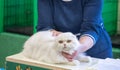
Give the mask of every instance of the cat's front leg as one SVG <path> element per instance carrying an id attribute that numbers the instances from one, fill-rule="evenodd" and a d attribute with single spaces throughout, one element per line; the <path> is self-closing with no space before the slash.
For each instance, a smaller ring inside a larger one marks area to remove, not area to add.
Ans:
<path id="1" fill-rule="evenodd" d="M 70 61 L 65 64 L 69 65 L 74 66 L 80 65 L 80 61 L 76 60 L 72 60 L 74 61 Z"/>
<path id="2" fill-rule="evenodd" d="M 58 61 L 61 63 L 65 63 L 69 62 L 61 53 L 59 56 L 58 54 L 57 60 L 58 58 L 57 62 Z"/>
<path id="3" fill-rule="evenodd" d="M 89 56 L 82 55 L 81 57 L 80 54 L 77 58 L 77 60 L 81 61 L 79 62 L 84 62 L 90 64 L 92 63 L 92 58 Z"/>
<path id="4" fill-rule="evenodd" d="M 74 66 L 76 65 L 75 61 L 69 61 L 61 54 L 59 55 L 58 56 L 56 61 L 58 61 L 55 63 L 59 64 L 62 64 Z"/>

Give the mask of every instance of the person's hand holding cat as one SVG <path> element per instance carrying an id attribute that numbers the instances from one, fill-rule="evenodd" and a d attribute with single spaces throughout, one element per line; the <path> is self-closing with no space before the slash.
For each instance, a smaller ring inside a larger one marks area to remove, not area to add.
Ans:
<path id="1" fill-rule="evenodd" d="M 56 36 L 57 36 L 63 32 L 61 32 L 54 30 L 49 30 L 54 33 L 51 35 Z"/>
<path id="2" fill-rule="evenodd" d="M 65 52 L 62 52 L 62 54 L 67 60 L 71 62 L 72 60 L 73 62 L 73 59 L 77 56 L 78 52 L 76 50 L 72 55 Z"/>

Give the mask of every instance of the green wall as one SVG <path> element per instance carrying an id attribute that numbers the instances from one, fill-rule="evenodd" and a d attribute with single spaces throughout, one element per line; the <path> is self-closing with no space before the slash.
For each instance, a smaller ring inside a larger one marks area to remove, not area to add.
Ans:
<path id="1" fill-rule="evenodd" d="M 117 30 L 117 14 L 118 4 L 118 0 L 104 0 L 103 13 L 103 18 L 105 26 L 106 29 L 109 34 L 112 35 L 116 34 Z"/>
<path id="2" fill-rule="evenodd" d="M 5 67 L 5 57 L 10 56 L 8 55 L 12 55 L 18 53 L 22 50 L 24 42 L 30 37 L 28 36 L 27 36 L 15 34 L 11 33 L 13 34 L 9 33 L 2 33 L 4 32 L 0 33 L 0 68 Z"/>
<path id="3" fill-rule="evenodd" d="M 26 26 L 27 24 L 27 26 L 31 25 L 29 26 L 33 25 L 33 1 L 35 0 L 4 0 L 4 8 L 5 12 L 4 16 L 5 22 L 4 21 L 5 26 L 15 26 L 13 25 L 20 26 Z"/>
<path id="4" fill-rule="evenodd" d="M 4 17 L 3 15 L 4 19 L 4 31 L 7 32 L 17 33 L 21 34 L 32 35 L 33 34 L 33 30 L 34 22 L 33 23 L 34 15 L 33 17 L 34 13 L 33 6 L 34 8 L 33 4 L 34 6 L 34 0 L 4 0 Z"/>
<path id="5" fill-rule="evenodd" d="M 0 0 L 0 33 L 3 32 L 3 17 L 4 7 L 3 9 L 4 6 L 4 2 L 3 4 L 4 0 Z"/>
<path id="6" fill-rule="evenodd" d="M 34 0 L 34 6 L 33 4 L 34 8 L 34 34 L 36 32 L 36 28 L 38 20 L 38 16 L 37 9 L 37 0 Z"/>

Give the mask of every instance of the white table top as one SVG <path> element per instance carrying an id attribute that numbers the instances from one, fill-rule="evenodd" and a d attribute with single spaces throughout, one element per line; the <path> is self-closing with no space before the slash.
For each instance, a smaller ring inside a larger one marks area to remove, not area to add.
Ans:
<path id="1" fill-rule="evenodd" d="M 40 67 L 46 67 L 51 69 L 52 67 L 53 70 L 57 70 L 55 69 L 60 70 L 86 70 L 89 66 L 90 68 L 90 64 L 84 63 L 80 63 L 79 65 L 73 66 L 68 65 L 56 64 L 50 64 L 42 62 L 37 61 L 32 59 L 29 59 L 20 54 L 16 54 L 14 55 L 13 55 L 6 57 L 6 61 L 14 62 L 24 64 L 35 66 Z M 98 61 L 98 59 L 94 59 L 93 65 L 94 63 L 95 65 Z"/>
<path id="2" fill-rule="evenodd" d="M 6 61 L 15 62 L 16 63 L 25 64 L 38 67 L 48 68 L 54 70 L 120 70 L 120 59 L 109 59 L 111 58 L 104 59 L 100 59 L 92 58 L 92 60 L 93 60 L 91 64 L 85 63 L 81 63 L 78 65 L 74 66 L 59 64 L 50 64 L 42 62 L 37 61 L 32 59 L 29 59 L 20 54 L 16 54 L 14 55 L 13 55 L 6 57 Z"/>

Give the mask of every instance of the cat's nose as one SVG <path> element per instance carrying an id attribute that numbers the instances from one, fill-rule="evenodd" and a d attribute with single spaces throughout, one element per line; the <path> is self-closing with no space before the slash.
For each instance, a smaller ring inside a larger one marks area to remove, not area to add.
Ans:
<path id="1" fill-rule="evenodd" d="M 66 48 L 66 44 L 64 44 L 64 48 Z"/>

